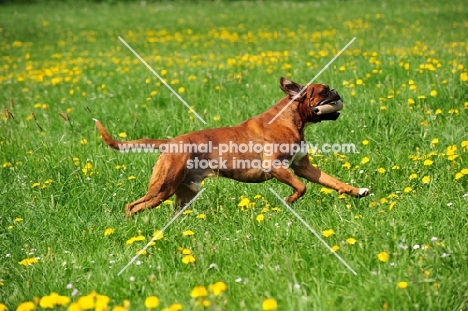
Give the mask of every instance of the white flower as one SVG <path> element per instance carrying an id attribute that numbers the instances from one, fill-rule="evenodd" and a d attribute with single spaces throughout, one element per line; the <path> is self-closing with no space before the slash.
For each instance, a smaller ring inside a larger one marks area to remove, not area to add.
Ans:
<path id="1" fill-rule="evenodd" d="M 414 251 L 415 250 L 420 248 L 420 245 L 417 245 L 417 244 L 413 246 Z"/>
<path id="2" fill-rule="evenodd" d="M 300 284 L 296 283 L 294 285 L 294 289 L 298 290 L 299 289 L 301 288 Z"/>
<path id="3" fill-rule="evenodd" d="M 454 203 L 450 202 L 446 204 L 448 206 L 446 207 L 451 207 L 453 204 Z"/>
<path id="4" fill-rule="evenodd" d="M 239 277 L 235 279 L 235 282 L 238 283 L 242 282 L 242 279 L 243 278 Z"/>
<path id="5" fill-rule="evenodd" d="M 73 284 L 71 283 L 70 283 L 66 285 L 67 290 L 68 289 L 72 289 L 73 288 Z"/>
<path id="6" fill-rule="evenodd" d="M 431 241 L 434 242 L 438 240 L 438 238 L 434 236 L 434 237 L 431 238 Z"/>
<path id="7" fill-rule="evenodd" d="M 77 295 L 79 291 L 77 291 L 79 290 L 75 288 L 72 292 L 71 295 L 73 297 Z"/>
<path id="8" fill-rule="evenodd" d="M 444 253 L 440 256 L 443 258 L 450 256 L 450 254 Z"/>
<path id="9" fill-rule="evenodd" d="M 8 253 L 7 255 L 6 253 L 6 258 L 10 258 L 11 256 L 12 255 Z"/>
<path id="10" fill-rule="evenodd" d="M 408 248 L 408 245 L 403 245 L 405 244 L 401 245 L 400 244 L 400 248 L 404 249 L 405 250 L 409 249 Z"/>
<path id="11" fill-rule="evenodd" d="M 135 278 L 136 277 L 132 276 L 129 278 L 130 282 L 134 282 L 135 280 Z"/>
<path id="12" fill-rule="evenodd" d="M 142 263 L 142 261 L 139 261 L 139 260 L 134 263 L 137 265 L 141 265 Z"/>
<path id="13" fill-rule="evenodd" d="M 218 268 L 217 264 L 213 263 L 212 262 L 209 266 L 209 269 L 215 268 L 218 269 Z"/>
<path id="14" fill-rule="evenodd" d="M 467 193 L 463 195 L 463 198 L 467 198 L 468 197 L 468 193 Z"/>

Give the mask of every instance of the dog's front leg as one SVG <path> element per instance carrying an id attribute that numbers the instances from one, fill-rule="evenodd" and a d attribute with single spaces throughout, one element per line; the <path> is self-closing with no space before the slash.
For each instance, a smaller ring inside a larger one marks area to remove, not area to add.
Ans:
<path id="1" fill-rule="evenodd" d="M 369 189 L 365 188 L 357 188 L 347 184 L 325 173 L 319 169 L 311 165 L 309 161 L 307 156 L 302 159 L 297 164 L 293 164 L 291 167 L 298 176 L 305 178 L 310 181 L 321 185 L 325 187 L 330 188 L 336 191 L 341 194 L 345 193 L 355 197 L 363 197 L 369 195 Z"/>
<path id="2" fill-rule="evenodd" d="M 286 202 L 290 203 L 294 202 L 305 194 L 306 190 L 306 185 L 296 176 L 288 169 L 283 168 L 279 168 L 271 171 L 272 176 L 278 180 L 290 186 L 294 189 L 294 193 L 290 196 L 285 199 Z"/>

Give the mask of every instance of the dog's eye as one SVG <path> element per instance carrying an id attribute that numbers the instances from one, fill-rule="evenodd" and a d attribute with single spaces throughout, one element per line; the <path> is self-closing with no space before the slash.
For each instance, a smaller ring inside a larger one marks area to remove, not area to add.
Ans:
<path id="1" fill-rule="evenodd" d="M 324 89 L 326 90 L 324 90 L 319 94 L 323 97 L 328 97 L 329 95 L 329 89 Z"/>

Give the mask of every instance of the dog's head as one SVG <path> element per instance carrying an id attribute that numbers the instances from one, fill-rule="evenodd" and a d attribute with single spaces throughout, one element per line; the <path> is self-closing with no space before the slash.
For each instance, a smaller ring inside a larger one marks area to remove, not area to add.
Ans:
<path id="1" fill-rule="evenodd" d="M 303 105 L 307 105 L 307 107 L 312 112 L 310 120 L 312 122 L 319 122 L 327 120 L 336 120 L 340 114 L 338 111 L 342 109 L 343 105 L 342 104 L 341 98 L 337 91 L 330 89 L 328 85 L 322 84 L 310 84 L 305 90 L 303 86 L 282 77 L 280 79 L 280 87 L 289 97 L 289 98 L 302 103 Z"/>

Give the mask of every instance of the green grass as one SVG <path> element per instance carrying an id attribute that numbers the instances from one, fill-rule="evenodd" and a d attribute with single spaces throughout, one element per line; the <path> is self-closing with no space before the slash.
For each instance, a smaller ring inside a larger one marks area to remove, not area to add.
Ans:
<path id="1" fill-rule="evenodd" d="M 400 1 L 384 4 L 362 1 L 319 1 L 315 2 L 177 2 L 96 4 L 92 3 L 64 4 L 2 5 L 0 12 L 0 80 L 2 113 L 0 123 L 0 301 L 13 311 L 21 303 L 56 292 L 75 301 L 93 291 L 110 297 L 109 310 L 129 299 L 131 310 L 144 310 L 145 297 L 155 295 L 162 301 L 158 309 L 180 302 L 186 310 L 204 309 L 189 295 L 194 287 L 221 281 L 227 283 L 227 291 L 217 297 L 209 296 L 211 310 L 261 310 L 263 300 L 272 297 L 278 302 L 278 310 L 461 310 L 468 307 L 467 176 L 459 173 L 468 167 L 467 96 L 466 42 L 468 9 L 462 1 Z M 355 277 L 274 197 L 269 188 L 286 197 L 292 189 L 274 180 L 261 184 L 245 184 L 223 179 L 205 180 L 206 191 L 190 208 L 193 212 L 176 220 L 152 248 L 119 277 L 118 273 L 147 241 L 175 215 L 167 203 L 127 220 L 122 208 L 143 195 L 157 154 L 120 154 L 104 146 L 91 120 L 98 117 L 114 136 L 125 131 L 128 140 L 143 137 L 165 138 L 204 128 L 234 125 L 267 109 L 283 96 L 278 82 L 281 75 L 305 85 L 354 35 L 358 39 L 316 80 L 336 88 L 345 100 L 345 108 L 339 120 L 308 127 L 305 138 L 312 143 L 354 143 L 360 153 L 312 155 L 312 161 L 327 172 L 359 187 L 370 187 L 373 195 L 359 200 L 321 192 L 321 186 L 308 183 L 308 193 L 292 207 L 320 233 L 331 228 L 336 233 L 325 239 L 359 273 Z M 182 96 L 209 123 L 205 126 L 193 116 L 119 40 L 118 35 L 126 41 L 177 90 L 183 86 Z M 179 247 L 189 248 L 197 261 L 184 265 Z M 237 205 L 243 195 L 258 204 L 244 211 Z M 38 257 L 38 262 L 28 267 L 18 264 L 22 259 Z M 262 223 L 255 220 L 267 203 L 271 205 Z M 147 239 L 126 246 L 127 239 L 141 234 Z M 383 263 L 377 258 L 380 252 L 389 253 L 389 260 Z M 455 144 L 454 160 L 446 148 Z M 90 162 L 93 174 L 81 170 Z M 408 282 L 406 290 L 397 287 L 398 282 Z M 105 229 L 113 228 L 115 233 L 104 237 Z M 193 230 L 194 236 L 183 236 L 184 230 Z M 356 244 L 346 244 L 347 238 L 355 238 Z M 425 159 L 432 159 L 432 165 L 424 165 Z M 58 113 L 69 115 L 67 122 Z M 195 218 L 203 212 L 207 219 Z M 365 156 L 371 161 L 360 164 Z M 428 175 L 430 183 L 421 182 Z M 264 199 L 253 199 L 259 193 Z"/>

